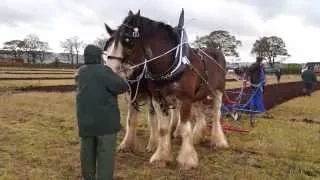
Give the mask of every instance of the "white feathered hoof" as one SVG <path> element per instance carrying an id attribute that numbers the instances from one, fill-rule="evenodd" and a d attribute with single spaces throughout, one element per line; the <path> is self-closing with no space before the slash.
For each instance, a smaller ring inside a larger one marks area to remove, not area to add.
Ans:
<path id="1" fill-rule="evenodd" d="M 181 127 L 177 126 L 173 134 L 173 137 L 176 139 L 180 137 L 181 137 L 180 134 L 180 128 Z"/>
<path id="2" fill-rule="evenodd" d="M 204 129 L 202 130 L 201 131 L 197 133 L 193 133 L 193 141 L 194 145 L 198 145 L 205 142 L 205 131 Z"/>
<path id="3" fill-rule="evenodd" d="M 154 152 L 155 151 L 157 147 L 157 143 L 155 142 L 149 141 L 149 142 L 146 148 L 146 151 L 150 153 L 150 152 Z"/>
<path id="4" fill-rule="evenodd" d="M 219 142 L 212 142 L 211 144 L 211 148 L 213 151 L 222 150 L 229 149 L 230 146 L 229 145 L 227 142 L 228 141 L 221 141 Z"/>
<path id="5" fill-rule="evenodd" d="M 189 170 L 195 168 L 197 168 L 199 164 L 199 161 L 197 153 L 195 150 L 196 149 L 190 149 L 186 151 L 181 151 L 178 157 L 177 156 L 177 160 L 181 169 L 185 170 Z"/>
<path id="6" fill-rule="evenodd" d="M 121 143 L 118 149 L 119 152 L 134 152 L 134 144 L 132 143 L 123 143 L 125 142 Z"/>
<path id="7" fill-rule="evenodd" d="M 156 166 L 157 167 L 166 167 L 171 161 L 170 156 L 167 154 L 161 154 L 157 152 L 155 153 L 154 153 L 152 157 L 150 159 L 150 163 Z"/>

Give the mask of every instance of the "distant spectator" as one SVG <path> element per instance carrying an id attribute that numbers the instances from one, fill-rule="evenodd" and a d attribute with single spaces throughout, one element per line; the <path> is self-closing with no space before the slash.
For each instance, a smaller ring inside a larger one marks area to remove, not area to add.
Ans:
<path id="1" fill-rule="evenodd" d="M 277 80 L 278 84 L 280 81 L 282 73 L 280 68 L 276 70 L 275 73 Z"/>
<path id="2" fill-rule="evenodd" d="M 264 88 L 265 84 L 265 72 L 264 67 L 262 63 L 263 59 L 262 57 L 257 57 L 256 60 L 256 62 L 251 65 L 248 69 L 247 73 L 247 77 L 250 77 L 251 88 L 252 90 L 252 94 L 254 94 L 254 96 L 250 103 L 250 110 L 252 107 L 254 111 L 265 112 L 263 97 Z"/>
<path id="3" fill-rule="evenodd" d="M 251 78 L 250 79 L 250 83 L 253 85 L 251 87 L 253 88 L 262 83 L 262 86 L 264 90 L 265 80 L 265 71 L 263 63 L 262 65 L 263 58 L 261 57 L 257 57 L 255 63 L 251 64 L 247 71 L 247 77 Z"/>
<path id="4" fill-rule="evenodd" d="M 308 69 L 304 71 L 303 72 L 301 76 L 304 84 L 303 91 L 303 95 L 306 95 L 311 96 L 312 88 L 313 84 L 317 82 L 317 79 L 315 74 L 312 70 L 312 67 L 310 66 L 308 66 Z"/>

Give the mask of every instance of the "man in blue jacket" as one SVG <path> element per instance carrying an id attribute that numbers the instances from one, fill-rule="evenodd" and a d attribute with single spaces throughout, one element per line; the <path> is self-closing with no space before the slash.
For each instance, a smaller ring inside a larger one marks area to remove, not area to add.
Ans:
<path id="1" fill-rule="evenodd" d="M 249 104 L 250 111 L 251 110 L 252 110 L 260 112 L 265 112 L 264 102 L 263 99 L 263 95 L 265 83 L 265 72 L 263 64 L 263 58 L 261 57 L 257 57 L 256 60 L 256 62 L 254 63 L 248 68 L 247 75 L 250 79 L 251 87 L 252 91 L 251 91 L 253 95 L 254 95 Z"/>
<path id="2" fill-rule="evenodd" d="M 109 180 L 113 179 L 116 143 L 116 139 L 117 133 L 120 129 L 120 114 L 117 99 L 117 95 L 125 92 L 128 88 L 128 86 L 124 79 L 123 79 L 114 73 L 111 68 L 103 66 L 101 63 L 102 56 L 102 50 L 94 45 L 88 45 L 84 51 L 84 57 L 85 65 L 80 67 L 75 78 L 76 80 L 76 111 L 78 123 L 79 133 L 81 140 L 81 150 L 80 154 L 81 162 L 81 169 L 82 175 L 85 180 L 98 179 L 105 180 Z"/>

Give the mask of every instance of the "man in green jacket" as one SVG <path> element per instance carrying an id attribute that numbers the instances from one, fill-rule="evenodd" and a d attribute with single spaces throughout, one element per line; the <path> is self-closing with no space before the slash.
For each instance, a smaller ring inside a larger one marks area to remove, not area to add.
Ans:
<path id="1" fill-rule="evenodd" d="M 78 71 L 75 78 L 76 82 L 76 111 L 78 123 L 79 133 L 81 140 L 81 149 L 80 154 L 82 175 L 85 180 L 91 180 L 95 179 L 104 180 L 109 180 L 113 179 L 116 143 L 116 139 L 117 133 L 120 129 L 120 114 L 117 99 L 117 95 L 125 92 L 128 88 L 128 86 L 124 79 L 123 79 L 114 73 L 111 68 L 102 65 L 102 50 L 94 45 L 88 45 L 84 51 L 84 57 L 85 65 L 81 66 Z"/>
<path id="2" fill-rule="evenodd" d="M 303 80 L 304 86 L 303 91 L 304 95 L 312 96 L 311 95 L 311 93 L 313 84 L 317 82 L 317 79 L 315 74 L 312 70 L 312 68 L 310 65 L 307 70 L 303 71 L 303 72 L 301 76 Z"/>

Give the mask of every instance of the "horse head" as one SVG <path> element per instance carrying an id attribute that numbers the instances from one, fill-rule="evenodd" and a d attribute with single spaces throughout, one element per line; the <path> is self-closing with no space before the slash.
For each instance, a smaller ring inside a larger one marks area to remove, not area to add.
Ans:
<path id="1" fill-rule="evenodd" d="M 177 45 L 179 41 L 176 34 L 171 26 L 168 25 L 161 22 L 154 21 L 148 18 L 141 16 L 139 11 L 134 14 L 131 10 L 116 31 L 114 31 L 106 25 L 107 31 L 111 36 L 107 42 L 104 50 L 107 51 L 107 58 L 106 65 L 111 64 L 116 71 L 119 69 L 122 64 L 131 65 L 141 64 L 147 59 L 160 55 L 171 49 Z M 152 62 L 148 64 L 149 70 L 154 71 L 155 74 L 160 74 L 167 70 L 172 63 L 172 59 L 174 59 L 174 53 L 171 53 L 165 57 L 161 58 L 151 66 Z M 178 28 L 182 28 L 184 23 L 183 10 L 181 11 Z"/>
<path id="2" fill-rule="evenodd" d="M 131 56 L 133 51 L 143 53 L 141 49 L 138 48 L 141 40 L 140 10 L 135 14 L 130 10 L 127 16 L 123 21 L 119 28 L 115 30 L 111 29 L 107 24 L 105 24 L 106 30 L 110 37 L 106 42 L 104 49 L 106 57 L 105 58 L 105 65 L 111 67 L 115 72 L 119 72 L 123 65 L 127 66 L 130 64 L 136 63 L 139 61 L 127 61 L 128 57 Z M 142 59 L 136 56 L 135 56 L 129 59 Z M 137 54 L 139 53 L 134 53 Z"/>

